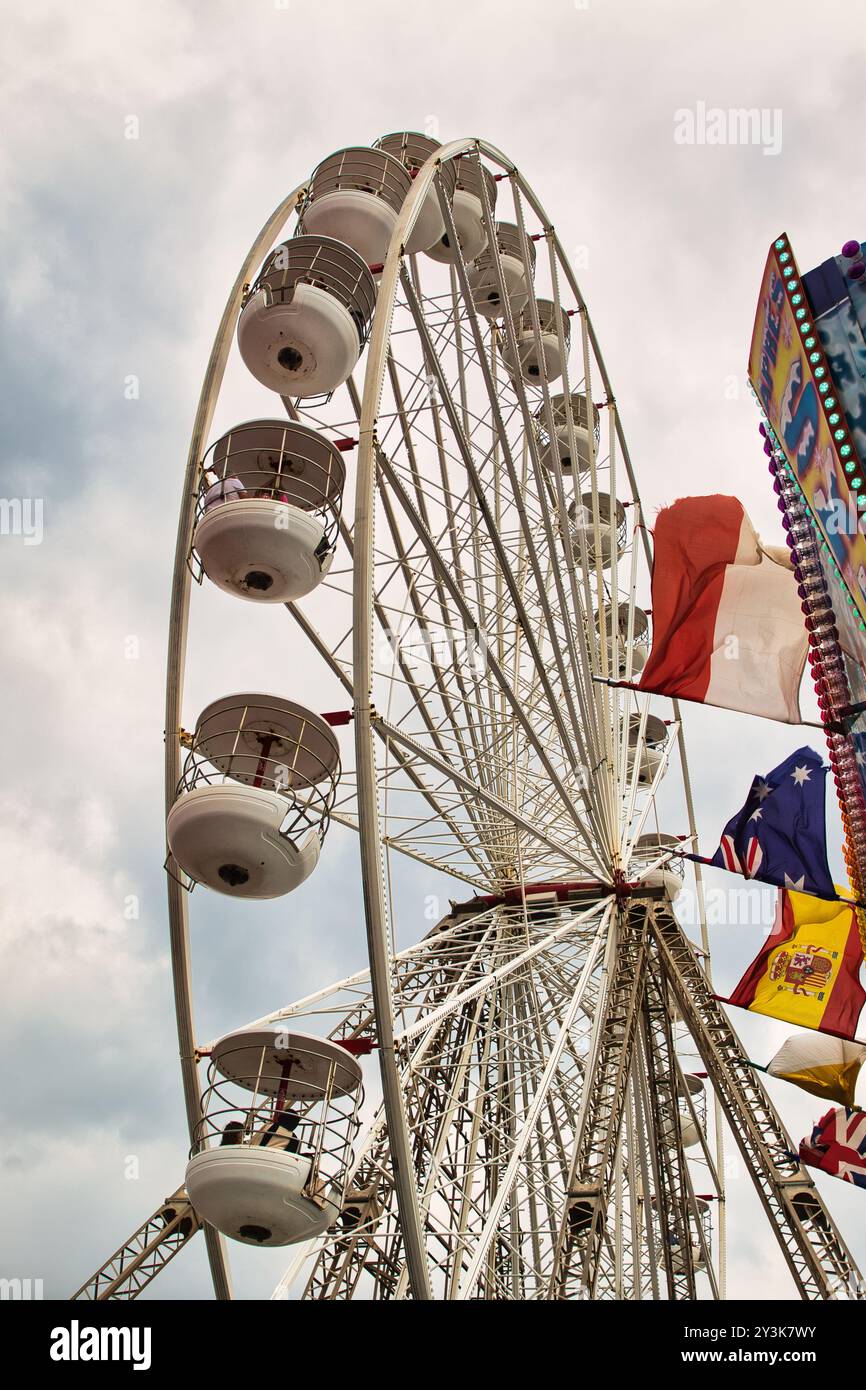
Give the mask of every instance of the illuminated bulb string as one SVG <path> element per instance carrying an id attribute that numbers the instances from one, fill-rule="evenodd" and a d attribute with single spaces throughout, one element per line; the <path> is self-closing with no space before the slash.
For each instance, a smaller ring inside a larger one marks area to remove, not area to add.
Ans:
<path id="1" fill-rule="evenodd" d="M 828 745 L 828 754 L 842 816 L 844 830 L 843 855 L 852 888 L 857 898 L 863 898 L 865 878 L 859 865 L 866 864 L 866 798 L 848 735 L 828 727 L 836 717 L 835 711 L 850 703 L 851 695 L 839 646 L 831 597 L 822 565 L 821 552 L 838 580 L 848 604 L 854 604 L 826 542 L 822 538 L 794 474 L 783 453 L 771 425 L 766 421 L 760 427 L 771 473 L 802 604 L 809 643 L 808 657 Z M 866 911 L 856 908 L 861 946 L 866 957 Z"/>

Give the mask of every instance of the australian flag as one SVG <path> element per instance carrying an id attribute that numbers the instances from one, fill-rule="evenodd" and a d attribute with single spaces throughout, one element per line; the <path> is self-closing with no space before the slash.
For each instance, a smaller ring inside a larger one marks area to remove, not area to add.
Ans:
<path id="1" fill-rule="evenodd" d="M 799 749 L 766 776 L 755 776 L 745 806 L 725 825 L 719 848 L 710 863 L 754 879 L 822 898 L 835 899 L 837 895 L 828 864 L 825 827 L 825 790 L 826 770 L 819 755 L 808 746 Z"/>

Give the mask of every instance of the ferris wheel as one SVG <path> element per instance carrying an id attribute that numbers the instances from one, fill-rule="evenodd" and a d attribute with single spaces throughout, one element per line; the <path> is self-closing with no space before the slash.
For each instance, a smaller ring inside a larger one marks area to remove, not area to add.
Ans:
<path id="1" fill-rule="evenodd" d="M 75 1296 L 132 1298 L 202 1228 L 218 1297 L 230 1297 L 229 1242 L 287 1247 L 287 1270 L 274 1295 L 324 1299 L 554 1300 L 725 1297 L 724 1136 L 733 1137 L 802 1298 L 843 1296 L 859 1282 L 853 1259 L 712 993 L 698 868 L 693 942 L 672 906 L 682 886 L 682 849 L 698 849 L 680 710 L 633 689 L 648 653 L 651 543 L 615 397 L 581 291 L 548 216 L 522 173 L 490 143 L 400 133 L 329 156 L 279 206 L 254 242 L 227 301 L 203 384 L 186 470 L 174 571 L 166 707 L 167 878 L 177 1020 L 191 1147 L 183 1182 Z M 328 882 L 330 827 L 357 832 L 368 967 L 209 1042 L 194 1032 L 188 912 L 211 892 L 248 899 L 278 899 L 311 878 Z M 265 605 L 333 695 L 325 709 L 302 704 L 303 689 L 215 692 L 204 710 L 183 709 L 188 622 L 197 581 L 251 603 Z M 235 334 L 241 362 L 261 387 L 261 412 L 212 439 L 213 418 Z M 432 925 L 404 891 L 404 864 L 420 884 L 447 874 L 454 894 Z"/>

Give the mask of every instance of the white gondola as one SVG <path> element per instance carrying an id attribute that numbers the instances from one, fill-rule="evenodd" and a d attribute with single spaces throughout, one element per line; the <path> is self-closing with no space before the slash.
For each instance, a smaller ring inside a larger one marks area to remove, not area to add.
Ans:
<path id="1" fill-rule="evenodd" d="M 297 236 L 273 249 L 245 300 L 238 324 L 238 346 L 245 364 L 260 383 L 280 394 L 300 397 L 327 396 L 347 380 L 358 361 L 368 333 L 376 303 L 376 285 L 367 263 L 349 245 L 335 239 L 316 236 Z"/>
<path id="2" fill-rule="evenodd" d="M 502 280 L 512 315 L 516 318 L 528 303 L 532 287 L 531 277 L 527 277 L 522 256 L 520 234 L 517 225 L 506 223 L 495 223 L 496 239 Z M 468 269 L 468 281 L 476 311 L 486 319 L 504 318 L 505 306 L 502 300 L 494 255 L 491 247 L 487 246 Z M 534 243 L 527 238 L 529 259 L 534 273 L 536 255 Z"/>
<path id="3" fill-rule="evenodd" d="M 312 174 L 300 216 L 300 228 L 305 233 L 338 240 L 352 247 L 370 267 L 383 264 L 404 202 L 412 186 L 410 175 L 400 161 L 381 148 L 351 147 L 336 152 L 321 162 Z"/>
<path id="4" fill-rule="evenodd" d="M 348 1050 L 329 1039 L 288 1031 L 285 1023 L 245 1028 L 222 1037 L 212 1048 L 207 1084 L 202 1099 L 202 1117 L 196 1129 L 186 1173 L 186 1190 L 197 1214 L 226 1236 L 250 1245 L 281 1246 L 316 1237 L 333 1224 L 341 1210 L 363 1092 L 361 1067 Z"/>
<path id="5" fill-rule="evenodd" d="M 611 501 L 609 493 L 598 491 L 596 504 L 594 504 L 592 492 L 585 493 L 570 504 L 568 509 L 575 557 L 579 561 L 585 548 L 589 565 L 595 565 L 598 555 L 603 569 L 611 565 L 615 539 L 618 560 L 625 552 L 627 536 L 625 508 L 619 500 L 615 499 L 614 520 L 611 519 Z M 600 545 L 596 548 L 596 532 L 595 527 L 596 505 L 597 509 Z"/>
<path id="6" fill-rule="evenodd" d="M 687 1108 L 683 1107 L 679 1111 L 679 1128 L 681 1140 L 684 1149 L 693 1147 L 700 1142 L 700 1130 L 692 1118 Z M 667 1113 L 663 1113 L 661 1119 L 663 1134 L 666 1144 L 672 1142 L 671 1127 Z"/>
<path id="7" fill-rule="evenodd" d="M 255 420 L 235 427 L 217 440 L 203 461 L 193 549 L 209 579 L 222 590 L 252 601 L 274 603 L 295 601 L 310 593 L 329 571 L 337 539 L 345 470 L 341 453 L 325 436 L 309 426 L 287 421 Z"/>
<path id="8" fill-rule="evenodd" d="M 608 674 L 611 679 L 626 679 L 626 672 L 630 670 L 630 678 L 636 678 L 643 669 L 649 654 L 649 619 L 647 613 L 635 606 L 630 632 L 629 627 L 629 605 L 623 602 L 618 605 L 618 622 L 611 642 L 611 606 L 606 604 L 603 610 L 604 637 L 607 646 Z M 595 617 L 596 630 L 600 631 L 598 613 Z M 631 660 L 627 667 L 627 660 L 629 652 Z"/>
<path id="9" fill-rule="evenodd" d="M 570 396 L 571 406 L 572 428 L 570 437 L 568 418 L 568 398 L 563 393 L 553 396 L 550 402 L 554 432 L 552 438 L 548 428 L 548 419 L 546 407 L 542 406 L 536 414 L 535 432 L 540 446 L 540 458 L 545 467 L 553 470 L 558 452 L 561 470 L 566 473 L 573 471 L 576 460 L 578 474 L 583 475 L 590 470 L 590 450 L 587 402 L 585 394 L 574 392 Z M 590 402 L 595 449 L 594 453 L 597 458 L 600 431 L 599 412 L 594 404 Z"/>
<path id="10" fill-rule="evenodd" d="M 681 1087 L 678 1109 L 680 1139 L 684 1148 L 692 1148 L 700 1143 L 705 1122 L 705 1095 L 702 1081 L 698 1077 L 686 1074 L 683 1080 L 691 1102 L 691 1109 L 682 1093 Z M 662 1125 L 668 1127 L 667 1112 L 662 1117 Z"/>
<path id="11" fill-rule="evenodd" d="M 683 1079 L 691 1101 L 691 1110 L 683 1098 L 680 1108 L 682 1137 L 684 1146 L 689 1147 L 697 1146 L 706 1127 L 706 1097 L 703 1079 L 692 1074 L 685 1074 Z"/>
<path id="12" fill-rule="evenodd" d="M 649 788 L 664 760 L 664 747 L 668 738 L 668 731 L 664 721 L 657 716 L 650 714 L 646 720 L 643 744 L 641 749 L 637 782 L 640 788 Z M 628 737 L 628 746 L 631 754 L 634 754 L 640 740 L 641 716 L 633 713 L 629 718 Z"/>
<path id="13" fill-rule="evenodd" d="M 700 1132 L 699 1128 L 687 1109 L 682 1109 L 680 1113 L 680 1131 L 683 1148 L 689 1148 L 697 1146 L 700 1142 Z"/>
<path id="14" fill-rule="evenodd" d="M 535 336 L 530 308 L 525 308 L 515 326 L 517 351 L 516 360 L 510 342 L 503 340 L 502 359 L 513 378 L 519 373 L 527 384 L 538 386 L 544 381 L 553 382 L 562 375 L 570 344 L 570 320 L 565 310 L 560 310 L 558 326 L 556 305 L 548 299 L 539 299 L 535 301 L 539 324 L 539 339 Z M 564 348 L 564 357 L 560 342 L 560 326 Z"/>
<path id="15" fill-rule="evenodd" d="M 427 136 L 414 132 L 399 132 L 381 136 L 374 144 L 374 148 L 381 149 L 400 161 L 413 180 L 425 162 L 442 147 L 438 142 Z M 416 223 L 406 243 L 406 251 L 410 253 L 427 251 L 445 236 L 445 224 L 435 184 L 429 190 L 424 200 Z M 458 171 L 454 160 L 439 166 L 439 175 L 446 198 L 452 205 Z"/>
<path id="16" fill-rule="evenodd" d="M 694 1225 L 694 1218 L 690 1218 L 688 1226 L 692 1268 L 698 1273 L 705 1269 L 707 1261 L 703 1251 L 711 1252 L 712 1220 L 709 1201 L 701 1197 L 694 1197 L 694 1205 L 703 1235 L 703 1245 L 698 1237 Z M 661 1234 L 670 1252 L 672 1270 L 676 1274 L 683 1274 L 688 1267 L 679 1233 L 675 1230 L 670 1230 Z M 651 1203 L 658 1224 L 658 1204 L 653 1196 Z M 660 1248 L 658 1264 L 664 1269 L 665 1263 L 664 1252 Z"/>
<path id="17" fill-rule="evenodd" d="M 710 1248 L 711 1220 L 709 1203 L 701 1198 L 695 1198 L 695 1204 L 704 1233 L 704 1241 L 708 1252 Z M 680 1244 L 673 1235 L 670 1239 L 672 1268 L 676 1274 L 683 1273 L 686 1267 L 686 1260 Z M 701 1243 L 695 1235 L 691 1241 L 691 1261 L 695 1272 L 700 1272 L 706 1268 L 706 1260 Z"/>
<path id="18" fill-rule="evenodd" d="M 492 174 L 482 165 L 477 155 L 463 155 L 456 162 L 456 185 L 453 197 L 453 219 L 463 258 L 467 264 L 477 259 L 486 246 L 488 240 L 484 217 L 483 190 L 485 186 L 491 215 L 495 209 L 497 186 Z M 446 232 L 426 253 L 435 260 L 444 263 L 453 263 L 457 255 Z"/>
<path id="19" fill-rule="evenodd" d="M 671 1240 L 671 1260 L 674 1273 L 681 1274 L 685 1272 L 686 1266 L 686 1261 L 682 1251 L 676 1240 Z M 706 1267 L 706 1260 L 699 1241 L 693 1240 L 691 1247 L 692 1251 L 691 1258 L 692 1265 L 696 1273 L 702 1272 Z"/>
<path id="20" fill-rule="evenodd" d="M 175 800 L 167 817 L 167 842 L 174 859 L 192 880 L 234 897 L 266 899 L 289 893 L 308 878 L 317 865 L 339 777 L 339 747 L 330 726 L 318 715 L 278 696 L 242 694 L 222 698 L 206 708 L 197 721 Z"/>
<path id="21" fill-rule="evenodd" d="M 682 859 L 666 858 L 672 851 L 680 851 L 680 842 L 677 836 L 655 831 L 640 834 L 632 847 L 630 872 L 636 877 L 640 876 L 640 882 L 648 887 L 663 887 L 671 900 L 677 899 L 683 885 Z M 664 863 L 657 863 L 664 858 Z"/>

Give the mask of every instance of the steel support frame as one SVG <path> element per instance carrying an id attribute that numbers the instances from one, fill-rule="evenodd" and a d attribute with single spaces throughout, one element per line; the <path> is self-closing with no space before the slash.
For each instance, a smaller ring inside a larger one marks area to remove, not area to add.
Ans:
<path id="1" fill-rule="evenodd" d="M 191 1205 L 184 1188 L 180 1188 L 164 1202 L 96 1272 L 72 1297 L 72 1301 L 134 1300 L 201 1228 L 202 1223 Z"/>
<path id="2" fill-rule="evenodd" d="M 793 1152 L 792 1141 L 755 1070 L 750 1066 L 736 1036 L 713 995 L 694 950 L 670 909 L 662 908 L 654 916 L 652 934 L 670 988 L 702 1060 L 802 1299 L 806 1300 L 831 1299 L 839 1293 L 866 1300 L 866 1287 L 854 1260 L 809 1175 Z"/>
<path id="3" fill-rule="evenodd" d="M 589 1060 L 569 1179 L 568 1194 L 551 1281 L 551 1297 L 593 1297 L 604 1243 L 608 1202 L 612 1191 L 620 1130 L 624 1114 L 633 1051 L 643 1000 L 650 903 L 635 900 L 617 911 L 612 918 L 607 990 L 599 1001 L 598 1028 Z M 573 1216 L 578 1209 L 581 1213 L 579 1223 Z"/>

